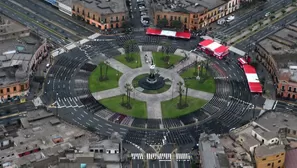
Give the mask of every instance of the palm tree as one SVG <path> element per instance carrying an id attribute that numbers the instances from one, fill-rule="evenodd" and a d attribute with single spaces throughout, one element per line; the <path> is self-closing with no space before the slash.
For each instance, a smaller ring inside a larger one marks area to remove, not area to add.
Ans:
<path id="1" fill-rule="evenodd" d="M 136 41 L 134 40 L 127 40 L 126 42 L 125 40 L 124 47 L 126 55 L 127 62 L 128 61 L 130 62 L 133 61 L 134 58 L 133 58 L 131 53 L 133 52 L 135 44 L 136 44 Z"/>
<path id="2" fill-rule="evenodd" d="M 195 70 L 194 68 L 195 72 L 194 70 L 194 76 L 197 76 L 198 74 L 198 61 L 196 59 L 195 64 Z"/>
<path id="3" fill-rule="evenodd" d="M 104 77 L 107 81 L 108 78 L 107 73 L 108 75 L 107 71 L 108 73 L 108 68 L 110 64 L 107 60 L 105 63 L 105 76 Z"/>
<path id="4" fill-rule="evenodd" d="M 103 71 L 102 73 L 103 69 L 103 64 L 99 64 L 100 72 L 99 80 L 103 80 Z"/>
<path id="5" fill-rule="evenodd" d="M 182 108 L 182 95 L 184 91 L 182 88 L 183 84 L 181 81 L 176 84 L 179 86 L 178 94 L 179 92 L 179 100 L 178 107 L 181 108 Z"/>
<path id="6" fill-rule="evenodd" d="M 128 108 L 131 108 L 131 99 L 130 96 L 131 98 L 131 93 L 132 89 L 131 84 L 127 83 L 126 82 L 125 87 L 127 96 L 127 100 L 126 105 Z"/>
<path id="7" fill-rule="evenodd" d="M 169 52 L 169 48 L 170 44 L 167 42 L 163 42 L 161 43 L 162 49 L 162 56 L 164 61 L 167 62 L 169 61 L 169 54 L 168 56 Z"/>
<path id="8" fill-rule="evenodd" d="M 187 107 L 188 105 L 187 101 L 188 95 L 188 90 L 189 86 L 188 83 L 185 82 L 185 88 L 186 86 L 185 95 L 185 101 L 184 106 Z"/>

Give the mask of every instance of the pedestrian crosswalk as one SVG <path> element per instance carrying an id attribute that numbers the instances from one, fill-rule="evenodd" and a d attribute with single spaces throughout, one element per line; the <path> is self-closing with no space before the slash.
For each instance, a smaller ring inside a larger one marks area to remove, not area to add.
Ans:
<path id="1" fill-rule="evenodd" d="M 145 159 L 150 160 L 172 160 L 174 156 L 175 155 L 171 153 L 145 153 L 147 154 L 139 153 L 132 153 L 131 156 L 133 160 L 141 160 Z M 190 154 L 186 153 L 178 153 L 174 154 L 177 155 L 175 157 L 177 161 L 184 160 L 190 160 Z"/>
<path id="2" fill-rule="evenodd" d="M 190 154 L 188 153 L 176 153 L 176 160 L 190 160 L 191 158 Z"/>

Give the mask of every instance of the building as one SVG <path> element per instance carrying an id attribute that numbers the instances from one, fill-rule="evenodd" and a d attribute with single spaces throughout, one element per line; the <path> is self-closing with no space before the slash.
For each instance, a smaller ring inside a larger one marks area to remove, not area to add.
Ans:
<path id="1" fill-rule="evenodd" d="M 297 99 L 296 87 L 297 89 L 296 75 L 295 71 L 297 64 L 297 58 L 296 60 L 297 52 L 297 42 L 296 44 L 297 36 L 297 21 L 285 27 L 272 35 L 271 35 L 257 43 L 255 48 L 256 56 L 257 60 L 265 67 L 272 77 L 274 82 L 277 87 L 277 93 L 278 97 L 286 98 L 291 99 Z"/>
<path id="2" fill-rule="evenodd" d="M 297 132 L 297 118 L 295 112 L 276 112 L 268 111 L 264 113 L 254 121 L 242 127 L 237 129 L 230 132 L 230 136 L 248 152 L 253 157 L 257 167 L 270 168 L 272 167 L 277 168 L 283 168 L 285 163 L 286 157 L 286 149 L 295 148 L 296 144 Z M 292 165 L 293 160 L 287 162 Z M 289 155 L 294 155 L 294 152 Z"/>
<path id="3" fill-rule="evenodd" d="M 120 28 L 125 21 L 128 20 L 128 9 L 126 5 L 126 1 L 124 0 L 110 0 L 106 1 L 84 0 L 82 1 L 74 0 L 72 9 L 73 15 L 78 17 L 79 18 L 80 18 L 89 24 L 93 25 L 102 30 L 104 30 L 116 28 Z"/>
<path id="4" fill-rule="evenodd" d="M 168 26 L 171 26 L 173 21 L 180 21 L 183 25 L 184 29 L 196 30 L 206 26 L 215 21 L 226 16 L 227 15 L 239 9 L 240 1 L 238 0 L 231 0 L 227 1 L 221 0 L 199 0 L 201 1 L 193 0 L 182 0 L 173 2 L 169 0 L 154 0 L 151 8 L 153 11 L 154 20 L 154 24 L 157 25 L 158 21 L 164 18 L 168 20 Z"/>
<path id="5" fill-rule="evenodd" d="M 263 145 L 258 147 L 255 149 L 254 158 L 255 156 L 256 166 L 258 168 L 284 168 L 285 156 L 285 146 L 283 145 L 277 145 L 269 146 Z"/>
<path id="6" fill-rule="evenodd" d="M 75 0 L 43 0 L 46 2 L 52 5 L 57 8 L 62 12 L 70 16 L 72 16 L 72 9 L 73 1 L 77 1 Z"/>
<path id="7" fill-rule="evenodd" d="M 88 167 L 91 166 L 99 166 L 103 168 L 108 167 L 116 168 L 120 168 L 122 159 L 121 141 L 117 133 L 113 133 L 110 139 L 101 140 L 95 139 L 90 140 L 88 148 L 83 151 L 84 150 L 68 150 L 65 155 L 65 156 L 59 158 L 58 168 L 70 168 L 82 166 Z"/>
<path id="8" fill-rule="evenodd" d="M 16 39 L 21 37 L 25 37 L 29 36 L 30 32 L 30 29 L 10 19 L 5 16 L 0 14 L 0 42 L 6 40 L 12 39 Z"/>
<path id="9" fill-rule="evenodd" d="M 210 135 L 203 133 L 200 136 L 199 143 L 199 147 L 200 159 L 201 167 L 204 168 L 216 167 L 225 168 L 230 168 L 229 161 L 222 145 L 218 136 L 219 135 L 214 134 L 210 134 Z"/>
<path id="10" fill-rule="evenodd" d="M 29 78 L 32 73 L 36 68 L 39 63 L 47 56 L 48 50 L 49 45 L 46 40 L 39 39 L 39 37 L 33 35 L 23 26 L 16 23 L 9 19 L 1 16 L 3 25 L 12 24 L 13 29 L 10 29 L 10 26 L 4 26 L 3 30 L 0 34 L 0 38 L 2 39 L 0 47 L 0 102 L 1 102 L 17 98 L 17 97 L 26 95 L 29 89 Z"/>

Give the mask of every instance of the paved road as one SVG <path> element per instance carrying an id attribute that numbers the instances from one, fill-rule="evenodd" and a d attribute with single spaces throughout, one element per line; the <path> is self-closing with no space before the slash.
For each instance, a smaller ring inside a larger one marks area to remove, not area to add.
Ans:
<path id="1" fill-rule="evenodd" d="M 223 36 L 227 37 L 232 35 L 233 34 L 234 34 L 254 23 L 264 17 L 267 12 L 275 11 L 280 10 L 284 6 L 289 4 L 293 2 L 290 0 L 271 0 L 269 1 L 268 1 L 257 8 L 256 8 L 245 15 L 241 17 L 237 18 L 232 22 L 231 21 L 230 26 L 226 26 L 220 29 L 217 34 L 217 38 L 222 39 L 220 38 L 224 38 Z"/>
<path id="2" fill-rule="evenodd" d="M 137 0 L 131 0 L 130 3 L 131 1 L 132 11 L 132 18 L 133 28 L 137 29 L 138 28 L 142 28 L 142 26 L 141 21 L 140 23 L 141 18 L 139 10 L 137 3 Z"/>
<path id="3" fill-rule="evenodd" d="M 241 41 L 237 44 L 235 44 L 235 47 L 240 49 L 244 51 L 246 51 L 250 49 L 253 49 L 253 44 L 254 46 L 255 42 L 260 41 L 270 35 L 276 32 L 284 27 L 284 26 L 296 21 L 297 19 L 297 11 L 288 15 L 276 22 L 270 25 L 259 31 L 248 38 L 242 41 Z"/>
<path id="4" fill-rule="evenodd" d="M 52 22 L 54 22 L 68 29 L 70 29 L 75 32 L 77 32 L 77 35 L 88 36 L 92 35 L 94 33 L 86 29 L 82 26 L 57 14 L 56 13 L 60 11 L 56 10 L 56 12 L 54 12 L 38 4 L 37 4 L 35 0 L 13 0 L 15 1 L 20 4 L 21 4 L 25 7 L 33 11 L 46 18 Z"/>
<path id="5" fill-rule="evenodd" d="M 76 41 L 80 38 L 73 34 L 72 34 L 61 28 L 48 22 L 37 15 L 31 12 L 29 12 L 25 10 L 21 7 L 9 1 L 1 0 L 0 3 L 0 9 L 2 13 L 31 28 L 37 32 L 39 34 L 50 39 L 58 44 L 63 45 L 67 44 L 68 39 Z"/>

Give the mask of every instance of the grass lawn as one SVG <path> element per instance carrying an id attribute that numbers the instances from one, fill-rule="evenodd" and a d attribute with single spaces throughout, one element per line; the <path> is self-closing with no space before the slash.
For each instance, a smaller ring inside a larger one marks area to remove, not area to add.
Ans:
<path id="1" fill-rule="evenodd" d="M 122 106 L 121 104 L 122 100 L 122 96 L 117 96 L 113 97 L 100 100 L 98 101 L 112 111 L 122 114 L 139 118 L 147 118 L 147 111 L 146 102 L 141 101 L 137 100 L 131 98 L 132 109 L 128 109 Z M 125 95 L 125 99 L 126 101 L 126 97 Z"/>
<path id="2" fill-rule="evenodd" d="M 101 91 L 118 87 L 118 80 L 122 74 L 122 73 L 116 70 L 109 66 L 108 65 L 108 69 L 107 74 L 108 80 L 101 81 L 99 80 L 100 74 L 100 64 L 102 65 L 102 73 L 104 77 L 106 70 L 106 64 L 102 63 L 100 63 L 97 68 L 92 72 L 89 78 L 89 88 L 92 93 L 95 92 Z"/>
<path id="3" fill-rule="evenodd" d="M 175 98 L 167 101 L 161 102 L 161 105 L 163 118 L 175 118 L 179 116 L 185 115 L 194 111 L 200 108 L 208 102 L 208 101 L 192 97 L 188 97 L 187 103 L 188 101 L 188 107 L 182 109 L 178 109 L 177 106 L 177 105 L 179 101 L 179 97 L 177 97 Z M 183 98 L 183 103 L 184 101 L 184 96 Z"/>
<path id="4" fill-rule="evenodd" d="M 139 53 L 131 53 L 131 55 L 134 59 L 134 61 L 128 62 L 126 59 L 126 54 L 120 55 L 115 57 L 116 60 L 120 62 L 133 69 L 136 68 L 138 68 L 142 66 L 141 64 L 140 55 Z"/>
<path id="5" fill-rule="evenodd" d="M 177 63 L 184 58 L 184 57 L 172 54 L 169 54 L 169 64 L 162 59 L 164 58 L 162 52 L 153 52 L 152 55 L 153 55 L 154 63 L 157 67 L 166 68 L 168 68 L 173 65 Z M 165 57 L 165 54 L 164 55 Z"/>
<path id="6" fill-rule="evenodd" d="M 216 92 L 215 91 L 215 82 L 213 77 L 209 75 L 209 74 L 206 69 L 203 69 L 203 71 L 202 75 L 200 74 L 201 79 L 199 80 L 197 80 L 195 74 L 194 76 L 195 68 L 196 67 L 192 67 L 190 68 L 181 74 L 181 77 L 183 77 L 189 86 L 189 88 L 193 89 L 207 92 L 212 93 Z M 188 78 L 194 78 L 192 79 L 186 79 Z M 205 75 L 206 74 L 208 75 Z"/>
<path id="7" fill-rule="evenodd" d="M 143 90 L 143 93 L 150 94 L 158 94 L 166 91 L 170 89 L 171 85 L 169 85 L 165 84 L 164 87 L 161 88 L 157 90 Z M 138 82 L 139 80 L 147 76 L 149 74 L 142 74 L 136 77 L 132 80 L 132 86 L 135 88 L 139 87 Z"/>

